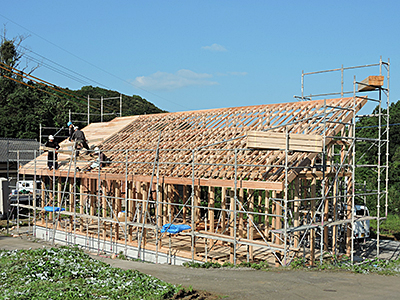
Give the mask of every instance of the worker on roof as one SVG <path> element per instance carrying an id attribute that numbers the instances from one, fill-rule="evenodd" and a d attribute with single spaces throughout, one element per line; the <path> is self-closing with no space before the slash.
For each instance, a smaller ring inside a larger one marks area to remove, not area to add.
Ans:
<path id="1" fill-rule="evenodd" d="M 72 141 L 72 136 L 74 132 L 74 126 L 72 122 L 70 120 L 67 124 L 69 132 L 69 141 Z"/>
<path id="2" fill-rule="evenodd" d="M 78 126 L 74 126 L 74 132 L 72 136 L 72 140 L 75 141 L 75 149 L 80 150 L 83 148 L 84 148 L 87 150 L 89 150 L 89 146 L 88 146 L 84 132 L 80 130 Z M 77 152 L 77 155 L 79 155 L 79 152 Z"/>
<path id="3" fill-rule="evenodd" d="M 48 140 L 45 145 L 45 147 L 53 148 L 55 150 L 49 150 L 48 153 L 48 160 L 47 164 L 50 171 L 51 170 L 53 169 L 53 166 L 55 170 L 56 169 L 58 168 L 57 155 L 58 157 L 57 150 L 60 148 L 58 143 L 54 140 L 54 136 L 53 135 L 49 135 Z"/>
<path id="4" fill-rule="evenodd" d="M 88 168 L 88 172 L 89 171 L 95 168 L 99 167 L 100 169 L 106 165 L 106 163 L 108 160 L 107 156 L 102 152 L 100 151 L 99 147 L 97 147 L 94 149 L 96 156 L 97 154 L 97 160 L 91 164 L 92 165 Z M 91 155 L 92 157 L 92 154 Z"/>

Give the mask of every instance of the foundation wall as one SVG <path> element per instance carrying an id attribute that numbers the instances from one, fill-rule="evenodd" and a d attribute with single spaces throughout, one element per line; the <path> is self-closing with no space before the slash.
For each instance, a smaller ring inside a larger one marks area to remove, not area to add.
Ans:
<path id="1" fill-rule="evenodd" d="M 34 233 L 37 238 L 44 240 L 48 242 L 53 242 L 53 236 L 54 238 L 54 243 L 58 245 L 75 245 L 90 252 L 108 255 L 117 255 L 121 253 L 131 259 L 138 259 L 138 247 L 126 245 L 122 242 L 116 242 L 107 240 L 99 239 L 96 237 L 83 235 L 70 232 L 66 232 L 62 230 L 56 230 L 54 236 L 54 230 L 51 228 L 37 226 Z M 160 252 L 156 253 L 155 251 L 141 248 L 141 252 L 140 259 L 147 262 L 164 264 L 181 265 L 185 262 L 193 261 L 188 258 L 180 257 L 174 253 L 168 254 Z"/>

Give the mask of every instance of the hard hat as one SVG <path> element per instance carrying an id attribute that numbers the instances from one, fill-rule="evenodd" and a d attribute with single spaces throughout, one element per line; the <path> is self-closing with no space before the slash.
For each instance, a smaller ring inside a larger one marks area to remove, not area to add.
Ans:
<path id="1" fill-rule="evenodd" d="M 80 128 L 78 126 L 74 126 L 74 130 L 76 130 Z"/>
<path id="2" fill-rule="evenodd" d="M 95 147 L 94 151 L 95 150 L 96 151 L 100 151 L 99 147 Z"/>
<path id="3" fill-rule="evenodd" d="M 67 124 L 67 126 L 73 125 L 72 124 L 72 122 L 70 120 Z"/>
<path id="4" fill-rule="evenodd" d="M 50 140 L 54 140 L 54 136 L 53 135 L 49 135 L 48 139 Z"/>

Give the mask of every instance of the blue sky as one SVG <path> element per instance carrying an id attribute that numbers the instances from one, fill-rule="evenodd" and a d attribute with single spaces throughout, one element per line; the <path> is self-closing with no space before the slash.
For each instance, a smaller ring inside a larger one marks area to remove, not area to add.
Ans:
<path id="1" fill-rule="evenodd" d="M 129 95 L 139 95 L 163 109 L 171 112 L 226 107 L 289 102 L 296 101 L 292 96 L 301 94 L 301 73 L 344 67 L 378 63 L 381 55 L 384 61 L 391 60 L 390 100 L 395 103 L 400 96 L 397 84 L 400 65 L 398 32 L 400 28 L 399 8 L 400 2 L 396 1 L 239 1 L 207 1 L 151 1 L 93 1 L 53 1 L 41 0 L 37 1 L 1 0 L 0 22 L 5 25 L 7 38 L 23 35 L 27 36 L 22 45 L 32 51 L 27 53 L 33 59 L 41 61 L 42 66 L 35 71 L 33 75 L 62 87 L 78 89 L 85 85 L 100 86 Z M 305 94 L 340 92 L 341 74 L 337 72 L 327 75 L 305 77 Z M 353 75 L 360 81 L 369 75 L 378 75 L 378 68 L 345 72 L 345 90 L 352 90 Z M 60 69 L 69 76 L 60 75 Z"/>

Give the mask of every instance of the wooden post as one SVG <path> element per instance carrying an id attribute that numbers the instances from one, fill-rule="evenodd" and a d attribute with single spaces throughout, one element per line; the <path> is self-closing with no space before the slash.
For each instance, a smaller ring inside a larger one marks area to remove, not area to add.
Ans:
<path id="1" fill-rule="evenodd" d="M 51 206 L 55 206 L 54 199 L 54 195 L 55 197 L 53 189 L 53 179 L 54 178 L 50 177 L 49 192 L 49 201 L 48 205 Z M 52 220 L 53 218 L 53 214 L 51 211 L 49 214 L 49 220 Z"/>
<path id="2" fill-rule="evenodd" d="M 69 211 L 72 212 L 74 211 L 75 201 L 75 196 L 73 192 L 74 178 L 69 178 Z M 71 214 L 70 219 L 70 229 L 71 233 L 73 229 L 73 222 L 76 221 L 72 218 L 74 218 Z"/>
<path id="3" fill-rule="evenodd" d="M 168 204 L 167 208 L 168 214 L 168 218 L 169 220 L 173 220 L 174 216 L 173 215 L 173 209 L 171 204 L 173 201 L 173 185 L 169 184 L 168 183 L 167 190 L 167 200 Z"/>
<path id="4" fill-rule="evenodd" d="M 82 214 L 84 214 L 84 185 L 85 179 L 83 178 L 81 178 L 80 182 L 80 186 L 79 205 L 79 212 Z M 80 232 L 82 232 L 84 231 L 83 224 L 83 219 L 82 221 L 81 219 L 79 228 Z"/>
<path id="5" fill-rule="evenodd" d="M 254 194 L 254 190 L 248 190 L 249 194 L 248 197 L 250 197 L 249 200 L 249 207 L 248 212 L 249 210 L 248 219 L 248 226 L 249 230 L 248 235 L 249 239 L 252 240 L 254 239 L 254 214 L 253 216 L 254 208 L 254 201 L 255 199 Z M 255 259 L 254 258 L 253 246 L 250 246 L 249 249 L 249 259 L 251 260 Z"/>
<path id="6" fill-rule="evenodd" d="M 116 207 L 115 192 L 115 181 L 111 180 L 110 179 L 109 184 L 111 193 L 111 197 L 114 197 L 110 199 L 111 201 L 111 213 L 110 217 L 114 219 L 115 221 L 117 218 Z M 113 223 L 110 224 L 111 228 L 111 233 L 116 232 L 117 224 Z M 113 237 L 111 234 L 110 239 L 111 243 L 113 241 Z M 112 229 L 113 227 L 114 229 L 114 230 Z"/>
<path id="7" fill-rule="evenodd" d="M 200 186 L 195 186 L 194 202 L 195 210 L 195 219 L 194 221 L 196 227 L 200 221 L 200 208 L 198 207 L 200 203 Z M 194 229 L 196 229 L 195 227 Z"/>
<path id="8" fill-rule="evenodd" d="M 215 216 L 213 208 L 215 207 L 215 187 L 209 187 L 209 207 L 211 208 L 208 213 L 209 227 L 209 231 L 212 233 L 214 233 L 215 227 L 214 221 L 214 216 Z M 209 239 L 209 244 L 211 248 L 213 244 L 213 239 Z"/>
<path id="9" fill-rule="evenodd" d="M 42 178 L 41 187 L 41 197 L 42 201 L 41 205 L 42 209 L 46 206 L 45 189 L 45 183 L 44 178 Z M 45 224 L 45 213 L 44 209 L 41 213 L 41 223 L 44 224 Z"/>
<path id="10" fill-rule="evenodd" d="M 244 205 L 244 190 L 245 189 L 241 188 L 239 190 L 239 201 L 241 204 L 242 205 L 238 205 L 238 210 L 242 212 L 239 213 L 239 237 L 243 238 L 244 236 L 244 215 L 242 211 L 243 211 Z"/>
<path id="11" fill-rule="evenodd" d="M 332 221 L 336 221 L 337 211 L 337 203 L 338 187 L 338 183 L 337 179 L 336 179 L 333 184 L 333 216 Z M 336 254 L 337 242 L 338 234 L 337 236 L 338 230 L 338 226 L 333 226 L 332 231 L 332 250 L 334 254 Z"/>
<path id="12" fill-rule="evenodd" d="M 325 196 L 324 205 L 324 224 L 328 222 L 329 214 L 329 202 L 328 195 L 325 193 L 327 192 L 329 188 L 328 184 L 325 185 L 324 193 L 326 197 Z M 329 228 L 326 226 L 325 225 L 324 232 L 324 247 L 323 247 L 325 251 L 328 251 L 329 235 Z M 327 179 L 326 182 L 328 182 Z"/>
<path id="13" fill-rule="evenodd" d="M 96 188 L 95 179 L 89 179 L 90 184 L 88 185 L 90 186 L 89 191 L 91 196 L 90 197 L 90 215 L 94 216 L 95 214 L 95 194 Z"/>
<path id="14" fill-rule="evenodd" d="M 114 195 L 117 199 L 115 199 L 115 208 L 114 213 L 118 221 L 119 219 L 118 217 L 122 207 L 121 199 L 119 199 L 121 197 L 121 185 L 119 181 L 114 181 L 114 186 L 115 190 Z M 115 238 L 117 242 L 120 238 L 120 224 L 118 223 L 117 224 L 116 222 Z"/>
<path id="15" fill-rule="evenodd" d="M 150 213 L 149 212 L 149 208 L 150 206 L 146 204 L 149 190 L 150 190 L 150 183 L 143 183 L 142 186 L 142 201 L 143 199 L 142 212 L 143 220 L 142 220 L 144 224 L 147 224 L 147 217 Z M 143 249 L 145 249 L 147 241 L 147 228 L 144 228 L 143 230 L 143 234 L 142 238 L 143 242 Z M 146 205 L 147 207 L 147 209 L 146 210 Z"/>
<path id="16" fill-rule="evenodd" d="M 163 203 L 162 205 L 163 193 L 162 184 L 159 184 L 158 195 L 157 209 L 158 213 L 158 217 L 157 224 L 160 229 L 163 225 Z M 158 249 L 161 249 L 162 247 L 162 237 L 161 239 L 162 234 L 160 235 L 159 236 Z M 184 196 L 185 198 L 185 194 L 184 192 Z"/>
<path id="17" fill-rule="evenodd" d="M 168 184 L 163 184 L 163 206 L 162 204 L 163 210 L 163 224 L 168 224 L 168 203 Z"/>
<path id="18" fill-rule="evenodd" d="M 269 190 L 265 190 L 265 201 L 264 206 L 265 218 L 264 222 L 265 224 L 264 233 L 267 240 L 268 240 L 269 236 L 269 229 L 270 225 L 269 218 L 268 213 L 269 215 L 270 199 L 269 195 L 270 191 Z M 262 195 L 260 190 L 259 199 L 260 206 L 261 208 Z"/>
<path id="19" fill-rule="evenodd" d="M 277 211 L 277 204 L 276 200 L 273 200 L 271 206 L 271 213 L 274 215 L 276 215 Z M 271 219 L 271 229 L 274 230 L 275 230 L 276 222 L 277 217 L 276 216 L 272 216 Z M 272 243 L 275 243 L 275 238 L 276 240 L 274 233 L 273 235 L 272 233 L 271 238 Z M 271 198 L 275 198 L 276 193 L 273 191 L 271 191 Z"/>
<path id="20" fill-rule="evenodd" d="M 227 223 L 226 225 L 227 214 L 225 210 L 226 210 L 226 193 L 227 189 L 224 187 L 222 187 L 221 190 L 221 208 L 223 211 L 222 210 L 221 223 L 221 233 L 225 233 L 226 227 Z"/>
<path id="21" fill-rule="evenodd" d="M 61 199 L 62 195 L 62 178 L 60 177 L 58 177 L 57 188 L 58 193 L 57 194 L 57 207 L 60 207 L 61 209 L 61 203 L 62 203 Z"/>
<path id="22" fill-rule="evenodd" d="M 107 198 L 106 191 L 107 181 L 103 180 L 102 183 L 102 192 L 103 190 L 102 199 L 102 217 L 105 218 L 107 217 L 108 206 L 107 203 Z M 106 239 L 107 233 L 107 223 L 103 221 L 103 238 Z"/>
<path id="23" fill-rule="evenodd" d="M 282 217 L 280 217 L 282 214 L 282 206 L 280 205 L 279 204 L 277 200 L 276 199 L 275 208 L 275 214 L 280 216 L 275 217 L 275 226 L 274 224 L 275 230 L 280 230 L 282 227 L 281 220 L 282 222 Z M 283 243 L 282 242 L 281 239 L 277 238 L 275 238 L 275 243 L 279 245 Z M 278 196 L 276 191 L 272 191 L 272 197 L 275 198 Z M 281 234 L 278 235 L 281 236 Z"/>
<path id="24" fill-rule="evenodd" d="M 346 206 L 347 212 L 347 219 L 351 219 L 352 217 L 352 194 L 353 184 L 354 184 L 351 177 L 348 177 L 347 194 L 348 195 L 347 200 Z M 351 224 L 350 222 L 347 226 L 346 239 L 346 253 L 350 258 L 351 254 L 351 248 L 352 240 L 351 242 L 353 232 L 352 231 Z"/>
<path id="25" fill-rule="evenodd" d="M 131 213 L 131 221 L 135 222 L 135 215 L 137 207 L 137 191 L 136 187 L 135 182 L 131 182 L 132 198 L 130 198 L 135 200 L 133 202 L 132 200 Z"/>
<path id="26" fill-rule="evenodd" d="M 58 177 L 57 184 L 57 202 L 56 206 L 61 208 L 62 200 L 61 202 L 62 192 L 62 178 L 60 177 Z M 59 224 L 61 224 L 61 216 L 58 221 L 59 221 Z"/>
<path id="27" fill-rule="evenodd" d="M 134 196 L 134 193 L 133 182 L 129 181 L 128 184 L 128 193 L 127 197 L 128 204 L 128 208 L 126 212 L 127 214 L 127 219 L 130 223 L 131 222 L 133 221 L 134 211 L 134 205 L 135 201 L 133 200 Z M 128 234 L 128 241 L 129 243 L 133 241 L 133 228 L 130 224 Z"/>
<path id="28" fill-rule="evenodd" d="M 184 185 L 183 188 L 183 199 L 182 199 L 184 206 L 182 210 L 183 225 L 184 224 L 186 224 L 187 208 L 186 204 L 185 204 L 188 198 L 188 190 L 186 185 Z"/>
<path id="29" fill-rule="evenodd" d="M 316 182 L 318 181 L 314 177 L 311 181 L 311 198 L 314 200 L 311 200 L 311 218 L 312 220 L 315 216 L 316 206 L 316 199 L 315 201 L 316 195 Z M 310 263 L 313 267 L 315 260 L 315 243 L 316 233 L 315 229 L 311 229 L 310 232 Z"/>
<path id="30" fill-rule="evenodd" d="M 298 227 L 300 223 L 300 216 L 299 211 L 300 203 L 299 199 L 300 193 L 300 182 L 298 177 L 296 177 L 294 183 L 294 200 L 298 200 L 294 202 L 294 227 Z M 300 232 L 299 231 L 295 233 L 294 240 L 294 246 L 296 249 L 299 245 L 300 236 Z"/>
<path id="31" fill-rule="evenodd" d="M 235 207 L 236 203 L 234 197 L 234 191 L 232 190 L 229 191 L 230 199 L 230 221 L 231 225 L 229 226 L 230 228 L 230 235 L 233 239 L 234 237 L 234 226 L 236 226 L 236 223 L 235 225 L 233 219 L 234 221 Z M 230 252 L 230 262 L 233 263 L 234 263 L 234 245 L 235 244 L 231 243 Z"/>

